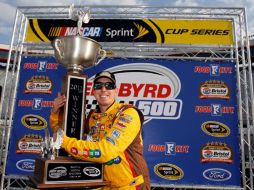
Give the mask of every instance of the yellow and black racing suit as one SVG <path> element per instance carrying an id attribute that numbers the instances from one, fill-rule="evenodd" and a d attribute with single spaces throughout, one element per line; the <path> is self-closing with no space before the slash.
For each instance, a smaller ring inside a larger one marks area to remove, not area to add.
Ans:
<path id="1" fill-rule="evenodd" d="M 85 130 L 87 132 L 86 140 L 79 140 L 65 136 L 63 142 L 62 146 L 68 153 L 77 158 L 82 160 L 95 162 L 104 163 L 104 180 L 111 182 L 111 186 L 102 189 L 121 190 L 132 190 L 136 189 L 143 190 L 149 190 L 150 186 L 149 171 L 145 160 L 143 156 L 143 143 L 141 133 L 141 129 L 143 120 L 143 116 L 138 109 L 130 105 L 114 102 L 114 104 L 110 106 L 106 112 L 100 113 L 97 111 L 92 111 L 87 118 L 89 125 L 86 125 Z M 58 125 L 58 116 L 51 113 L 50 120 L 50 124 L 53 129 Z"/>

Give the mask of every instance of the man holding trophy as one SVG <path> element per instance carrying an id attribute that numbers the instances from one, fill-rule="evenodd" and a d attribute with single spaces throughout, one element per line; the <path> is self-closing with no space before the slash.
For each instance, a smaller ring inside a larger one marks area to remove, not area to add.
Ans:
<path id="1" fill-rule="evenodd" d="M 123 190 L 133 190 L 131 189 L 149 190 L 150 186 L 149 171 L 145 160 L 143 156 L 143 146 L 141 133 L 143 120 L 143 115 L 137 108 L 131 105 L 117 102 L 115 100 L 118 90 L 115 77 L 113 73 L 106 71 L 102 71 L 96 75 L 93 82 L 94 96 L 98 103 L 98 109 L 91 111 L 86 119 L 84 130 L 85 131 L 84 138 L 81 140 L 64 135 L 61 147 L 72 156 L 80 160 L 99 163 L 103 163 L 104 167 L 104 180 L 111 182 L 110 187 L 105 187 L 102 189 Z M 58 132 L 59 125 L 58 120 L 59 110 L 66 104 L 66 96 L 59 93 L 57 98 L 55 98 L 50 117 L 50 125 L 54 133 Z"/>

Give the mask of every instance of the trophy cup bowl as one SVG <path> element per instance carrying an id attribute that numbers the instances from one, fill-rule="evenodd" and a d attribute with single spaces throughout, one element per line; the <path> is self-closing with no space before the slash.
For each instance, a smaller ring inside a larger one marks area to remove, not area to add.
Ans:
<path id="1" fill-rule="evenodd" d="M 78 36 L 64 36 L 55 38 L 52 42 L 52 45 L 55 51 L 55 56 L 58 62 L 67 68 L 67 70 L 75 72 L 75 71 L 79 72 L 84 70 L 83 69 L 91 67 L 96 65 L 102 61 L 105 57 L 106 55 L 106 51 L 102 49 L 100 44 L 96 41 L 90 38 L 80 36 L 76 35 Z M 97 60 L 100 54 L 101 58 L 97 61 Z"/>

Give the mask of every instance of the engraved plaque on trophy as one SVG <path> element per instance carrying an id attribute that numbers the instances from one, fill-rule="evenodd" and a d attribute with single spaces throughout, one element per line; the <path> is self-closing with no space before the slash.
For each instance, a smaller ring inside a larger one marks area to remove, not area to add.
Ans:
<path id="1" fill-rule="evenodd" d="M 102 49 L 99 43 L 92 39 L 77 35 L 75 36 L 64 36 L 55 38 L 52 42 L 52 44 L 57 62 L 67 68 L 67 72 L 63 79 L 61 94 L 64 93 L 66 97 L 66 103 L 64 107 L 60 112 L 59 128 L 56 134 L 56 139 L 53 143 L 53 138 L 49 136 L 48 130 L 45 131 L 45 139 L 41 146 L 42 150 L 42 155 L 35 160 L 35 166 L 34 175 L 30 177 L 31 181 L 38 188 L 73 187 L 98 187 L 108 185 L 109 182 L 103 182 L 103 165 L 98 163 L 86 162 L 67 156 L 59 156 L 59 150 L 61 146 L 64 134 L 70 137 L 74 137 L 81 140 L 83 136 L 83 125 L 85 121 L 85 94 L 87 78 L 83 73 L 84 69 L 95 66 L 106 57 L 106 51 Z M 91 12 L 85 13 L 79 10 L 78 15 L 78 30 L 79 32 L 83 22 L 88 23 Z M 72 14 L 70 18 L 74 18 Z M 73 11 L 71 8 L 69 12 Z"/>

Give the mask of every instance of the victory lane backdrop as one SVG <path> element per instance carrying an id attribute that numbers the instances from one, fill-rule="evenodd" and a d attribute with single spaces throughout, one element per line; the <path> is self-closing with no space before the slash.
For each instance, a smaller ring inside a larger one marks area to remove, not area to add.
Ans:
<path id="1" fill-rule="evenodd" d="M 9 151 L 6 172 L 7 174 L 28 175 L 32 175 L 34 168 L 34 161 L 41 151 L 40 147 L 40 143 L 44 136 L 46 127 L 50 130 L 49 123 L 49 117 L 52 104 L 54 99 L 61 90 L 61 83 L 62 77 L 65 72 L 65 68 L 58 64 L 53 57 L 23 57 L 20 70 L 20 77 L 17 92 L 17 97 L 15 105 L 15 110 Z"/>
<path id="2" fill-rule="evenodd" d="M 104 70 L 109 70 L 116 74 L 117 84 L 119 88 L 118 101 L 134 104 L 145 114 L 145 122 L 143 129 L 144 153 L 149 167 L 152 184 L 208 185 L 240 186 L 240 175 L 239 146 L 237 118 L 236 87 L 236 75 L 233 63 L 223 62 L 182 61 L 162 60 L 123 59 L 107 59 L 95 67 L 87 69 L 83 72 L 88 76 L 86 96 L 87 100 L 87 112 L 96 107 L 96 102 L 93 97 L 92 86 L 92 80 L 97 72 Z M 36 135 L 44 137 L 44 128 L 49 126 L 49 120 L 50 110 L 54 99 L 61 88 L 61 81 L 66 69 L 57 63 L 53 57 L 24 57 L 21 65 L 20 76 L 12 133 L 7 165 L 7 174 L 31 175 L 34 168 L 34 161 L 38 153 L 30 153 L 38 149 L 38 139 Z M 52 80 L 52 90 L 47 90 Z M 25 93 L 25 85 L 30 87 Z"/>

